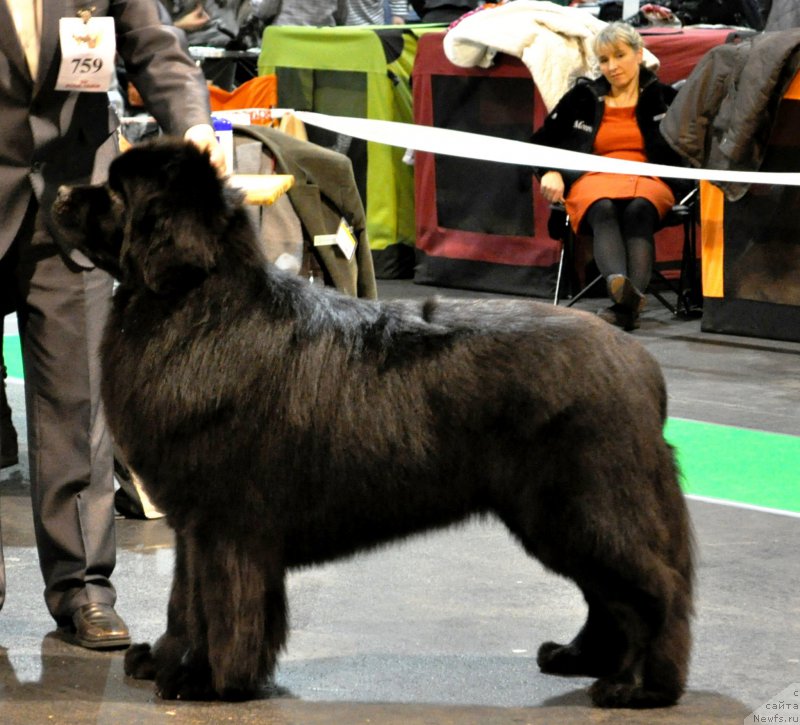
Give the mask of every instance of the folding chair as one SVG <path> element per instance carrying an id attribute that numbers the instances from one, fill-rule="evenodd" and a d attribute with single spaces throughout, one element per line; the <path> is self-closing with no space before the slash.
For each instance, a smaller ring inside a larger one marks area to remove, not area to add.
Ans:
<path id="1" fill-rule="evenodd" d="M 684 235 L 680 273 L 677 280 L 670 279 L 660 270 L 654 268 L 651 282 L 646 291 L 652 294 L 671 314 L 685 318 L 695 317 L 701 315 L 702 298 L 696 260 L 697 246 L 696 228 L 697 212 L 697 187 L 696 187 L 669 211 L 659 228 L 683 225 Z M 568 288 L 569 298 L 565 306 L 571 306 L 581 299 L 602 279 L 602 275 L 597 276 L 575 293 L 571 294 L 574 285 L 576 237 L 569 223 L 569 218 L 563 204 L 553 204 L 551 208 L 551 215 L 547 225 L 550 237 L 562 243 L 554 296 L 555 306 L 561 300 L 564 287 Z M 676 295 L 675 303 L 670 302 L 659 288 L 665 286 Z M 653 280 L 659 284 L 653 286 Z"/>

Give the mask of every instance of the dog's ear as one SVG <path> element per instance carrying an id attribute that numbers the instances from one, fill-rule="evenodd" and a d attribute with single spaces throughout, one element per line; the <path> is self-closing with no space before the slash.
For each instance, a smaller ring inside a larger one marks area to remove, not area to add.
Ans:
<path id="1" fill-rule="evenodd" d="M 159 153 L 154 157 L 142 159 L 150 170 L 156 167 L 159 171 L 144 182 L 140 174 L 124 180 L 129 204 L 128 254 L 135 256 L 133 263 L 138 266 L 145 285 L 158 294 L 165 294 L 193 286 L 217 265 L 222 250 L 219 242 L 230 214 L 230 209 L 223 190 L 223 183 L 210 163 L 208 155 L 187 144 L 174 144 L 167 154 L 162 154 L 163 148 L 154 147 Z"/>
<path id="2" fill-rule="evenodd" d="M 191 215 L 183 215 L 177 216 L 169 214 L 156 219 L 146 243 L 139 245 L 142 252 L 140 260 L 141 272 L 145 285 L 158 294 L 165 294 L 194 286 L 216 266 L 216 256 L 213 239 L 209 239 L 209 230 L 201 227 Z"/>

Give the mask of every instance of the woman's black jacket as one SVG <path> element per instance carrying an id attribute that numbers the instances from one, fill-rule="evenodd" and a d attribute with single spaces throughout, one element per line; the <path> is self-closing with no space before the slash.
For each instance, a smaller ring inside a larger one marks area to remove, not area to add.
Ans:
<path id="1" fill-rule="evenodd" d="M 604 113 L 604 97 L 610 90 L 610 85 L 604 76 L 594 80 L 582 78 L 565 94 L 531 139 L 533 143 L 567 150 L 592 153 L 595 139 Z M 685 166 L 683 159 L 665 141 L 659 130 L 659 124 L 676 93 L 675 89 L 659 82 L 654 74 L 643 66 L 640 69 L 640 92 L 636 110 L 636 119 L 643 136 L 645 157 L 652 163 L 679 166 Z M 664 182 L 670 186 L 677 201 L 690 191 L 694 182 L 682 179 L 664 178 Z M 551 169 L 559 171 L 564 179 L 566 196 L 571 186 L 585 171 L 540 168 L 535 169 L 538 178 Z"/>

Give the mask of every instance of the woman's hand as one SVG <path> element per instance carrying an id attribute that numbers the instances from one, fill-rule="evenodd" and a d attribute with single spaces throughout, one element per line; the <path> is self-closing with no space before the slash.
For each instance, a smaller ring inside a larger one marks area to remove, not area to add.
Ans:
<path id="1" fill-rule="evenodd" d="M 540 183 L 540 187 L 542 195 L 547 202 L 552 203 L 564 203 L 564 193 L 565 185 L 562 175 L 557 171 L 549 171 L 542 176 Z"/>
<path id="2" fill-rule="evenodd" d="M 201 29 L 210 22 L 210 17 L 204 8 L 202 4 L 198 2 L 194 9 L 189 12 L 178 19 L 173 21 L 175 26 L 187 32 L 193 32 Z"/>

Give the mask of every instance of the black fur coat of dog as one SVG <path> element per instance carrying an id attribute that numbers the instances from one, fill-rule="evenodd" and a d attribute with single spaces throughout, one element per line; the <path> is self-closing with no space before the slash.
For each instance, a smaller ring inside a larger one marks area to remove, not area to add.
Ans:
<path id="1" fill-rule="evenodd" d="M 415 533 L 483 514 L 499 517 L 529 554 L 578 585 L 589 606 L 588 619 L 571 644 L 543 643 L 537 659 L 542 672 L 597 677 L 590 694 L 597 706 L 652 707 L 675 704 L 685 688 L 690 647 L 692 556 L 690 526 L 672 451 L 663 438 L 667 394 L 658 364 L 636 341 L 589 314 L 521 300 L 396 302 L 364 301 L 309 285 L 266 264 L 236 192 L 223 186 L 203 153 L 181 142 L 165 140 L 134 148 L 114 161 L 107 186 L 64 188 L 54 206 L 55 219 L 73 242 L 119 281 L 101 352 L 105 410 L 115 441 L 176 533 L 176 562 L 165 633 L 154 646 L 136 644 L 126 655 L 126 672 L 136 678 L 153 678 L 162 698 L 235 699 L 257 696 L 271 679 L 288 631 L 286 570 L 339 558 Z"/>

